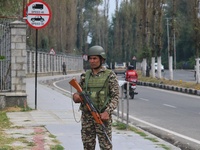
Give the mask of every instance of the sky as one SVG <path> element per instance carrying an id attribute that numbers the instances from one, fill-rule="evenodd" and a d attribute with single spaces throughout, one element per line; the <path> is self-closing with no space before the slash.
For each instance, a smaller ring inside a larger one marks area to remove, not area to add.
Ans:
<path id="1" fill-rule="evenodd" d="M 114 14 L 116 6 L 116 0 L 109 0 L 109 19 L 111 20 L 113 14 Z M 119 2 L 118 8 L 119 7 L 122 0 L 118 0 Z"/>
<path id="2" fill-rule="evenodd" d="M 116 5 L 116 0 L 110 0 L 109 3 L 109 20 L 111 20 L 112 16 L 112 14 L 113 16 L 115 11 Z M 88 39 L 87 40 L 89 44 L 91 41 L 91 39 L 88 35 Z M 120 7 L 120 4 L 122 0 L 118 0 L 119 4 L 118 7 Z M 104 4 L 101 6 L 104 7 Z"/>
<path id="3" fill-rule="evenodd" d="M 110 19 L 113 13 L 114 15 L 114 13 L 116 6 L 116 1 L 114 0 L 110 0 L 109 7 L 109 17 Z"/>

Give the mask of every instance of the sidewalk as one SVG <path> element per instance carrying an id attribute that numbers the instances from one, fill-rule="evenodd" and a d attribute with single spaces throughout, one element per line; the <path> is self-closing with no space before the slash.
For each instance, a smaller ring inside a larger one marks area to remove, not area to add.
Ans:
<path id="1" fill-rule="evenodd" d="M 51 145 L 55 144 L 54 143 L 50 135 L 54 135 L 64 148 L 66 150 L 81 150 L 83 149 L 80 132 L 81 128 L 80 121 L 78 124 L 75 120 L 80 120 L 80 113 L 78 110 L 78 104 L 73 104 L 70 98 L 60 92 L 56 90 L 52 89 L 52 87 L 47 85 L 43 85 L 38 83 L 37 88 L 37 110 L 34 110 L 27 112 L 12 112 L 6 113 L 12 123 L 16 126 L 21 126 L 24 128 L 15 128 L 15 131 L 11 130 L 7 131 L 7 133 L 13 136 L 18 133 L 18 137 L 22 136 L 30 138 L 28 139 L 36 144 L 32 147 L 18 143 L 22 148 L 23 150 L 27 149 L 36 150 L 49 150 Z M 144 137 L 137 134 L 132 131 L 122 130 L 117 130 L 113 127 L 113 150 L 164 150 L 163 145 L 171 150 L 181 150 L 172 145 L 150 134 L 145 132 L 148 136 L 148 138 L 153 138 L 159 141 L 157 142 L 153 142 Z M 28 106 L 35 109 L 35 78 L 27 78 L 27 84 Z M 52 76 L 50 77 L 39 77 L 37 81 L 56 78 L 64 76 Z M 73 107 L 75 110 L 75 118 L 73 112 Z M 74 75 L 66 75 L 71 78 Z M 98 144 L 95 150 L 99 150 Z"/>

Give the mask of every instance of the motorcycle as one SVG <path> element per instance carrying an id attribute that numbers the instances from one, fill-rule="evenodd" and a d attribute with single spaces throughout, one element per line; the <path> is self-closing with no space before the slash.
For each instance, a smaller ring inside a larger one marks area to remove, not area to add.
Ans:
<path id="1" fill-rule="evenodd" d="M 139 93 L 137 92 L 135 92 L 137 85 L 137 80 L 135 79 L 131 80 L 133 81 L 129 81 L 129 95 L 131 99 L 134 99 L 134 96 Z M 124 91 L 125 95 L 127 95 L 127 83 L 125 83 L 124 85 L 125 93 Z M 127 98 L 126 96 L 124 97 Z"/>

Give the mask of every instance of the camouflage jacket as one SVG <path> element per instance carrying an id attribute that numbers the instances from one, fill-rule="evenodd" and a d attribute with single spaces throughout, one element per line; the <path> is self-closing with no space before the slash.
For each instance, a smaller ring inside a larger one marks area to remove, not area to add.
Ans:
<path id="1" fill-rule="evenodd" d="M 112 71 L 110 71 L 110 73 L 108 77 L 108 94 L 110 98 L 110 99 L 106 106 L 105 111 L 107 111 L 110 115 L 113 111 L 113 110 L 117 108 L 119 100 L 119 86 L 116 74 Z M 83 89 L 84 91 L 86 86 L 85 83 L 86 85 L 85 79 L 86 73 L 82 74 L 81 77 L 80 84 Z M 97 76 L 97 77 L 101 75 L 104 75 L 106 70 L 106 68 L 102 67 L 99 72 L 95 75 L 90 71 L 91 72 L 90 75 L 93 76 Z M 85 111 L 85 109 L 83 105 L 81 105 L 80 109 L 83 111 Z"/>

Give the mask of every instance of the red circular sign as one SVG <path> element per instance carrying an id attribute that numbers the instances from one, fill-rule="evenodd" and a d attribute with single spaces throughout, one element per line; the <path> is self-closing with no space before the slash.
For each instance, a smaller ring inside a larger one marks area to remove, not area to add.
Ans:
<path id="1" fill-rule="evenodd" d="M 51 16 L 51 12 L 50 8 L 47 3 L 44 2 L 40 0 L 34 1 L 33 1 L 27 4 L 27 9 L 25 10 L 26 16 L 26 20 L 27 24 L 33 28 L 38 29 L 43 28 L 50 22 Z"/>

